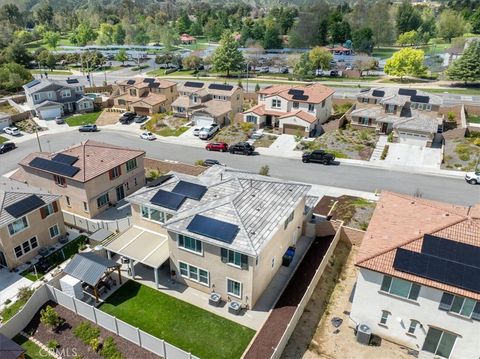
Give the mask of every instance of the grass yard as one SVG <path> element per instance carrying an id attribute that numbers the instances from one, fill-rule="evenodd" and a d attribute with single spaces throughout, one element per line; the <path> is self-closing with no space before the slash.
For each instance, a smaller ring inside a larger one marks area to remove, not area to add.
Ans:
<path id="1" fill-rule="evenodd" d="M 8 141 L 8 139 L 4 137 L 0 136 L 0 144 L 1 144 Z"/>
<path id="2" fill-rule="evenodd" d="M 17 109 L 12 106 L 7 102 L 3 103 L 5 104 L 0 105 L 0 112 L 6 113 L 9 114 L 16 114 L 18 113 Z"/>
<path id="3" fill-rule="evenodd" d="M 467 115 L 467 122 L 480 124 L 480 116 L 469 115 L 468 117 Z"/>
<path id="4" fill-rule="evenodd" d="M 392 56 L 393 54 L 394 53 L 400 49 L 398 48 L 384 47 L 374 48 L 372 55 L 374 57 L 379 57 L 383 59 L 386 59 Z"/>
<path id="5" fill-rule="evenodd" d="M 97 112 L 84 113 L 86 114 L 79 115 L 75 115 L 65 119 L 65 122 L 70 126 L 78 126 L 86 124 L 94 124 L 101 113 L 101 111 L 95 111 Z"/>
<path id="6" fill-rule="evenodd" d="M 101 305 L 99 309 L 143 330 L 201 358 L 240 358 L 246 347 L 254 335 L 255 331 L 192 305 L 162 293 L 154 289 L 133 281 L 128 281 L 114 293 Z"/>
<path id="7" fill-rule="evenodd" d="M 53 357 L 51 356 L 34 343 L 22 335 L 19 334 L 13 338 L 13 341 L 22 346 L 26 351 L 24 355 L 26 359 L 53 359 Z"/>

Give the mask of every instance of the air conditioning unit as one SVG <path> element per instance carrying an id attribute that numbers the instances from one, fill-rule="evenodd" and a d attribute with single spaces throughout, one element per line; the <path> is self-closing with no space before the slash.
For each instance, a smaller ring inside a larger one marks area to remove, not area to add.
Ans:
<path id="1" fill-rule="evenodd" d="M 361 324 L 357 326 L 357 331 L 356 335 L 357 337 L 357 341 L 362 344 L 369 345 L 372 334 L 371 329 L 365 324 Z"/>

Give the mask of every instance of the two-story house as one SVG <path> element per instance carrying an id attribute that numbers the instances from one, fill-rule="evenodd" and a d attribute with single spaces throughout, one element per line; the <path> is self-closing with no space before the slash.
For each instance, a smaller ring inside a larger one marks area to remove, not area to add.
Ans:
<path id="1" fill-rule="evenodd" d="M 439 111 L 443 102 L 440 96 L 430 94 L 419 90 L 398 88 L 385 87 L 363 91 L 357 95 L 357 102 L 353 111 L 349 115 L 353 127 L 360 128 L 371 128 L 382 134 L 390 134 L 393 130 L 393 138 L 395 142 L 406 143 L 430 147 L 437 133 L 442 132 L 444 117 Z"/>
<path id="2" fill-rule="evenodd" d="M 362 242 L 356 263 L 358 271 L 350 317 L 357 325 L 366 324 L 374 334 L 420 352 L 418 358 L 451 358 L 474 359 L 479 357 L 480 349 L 480 207 L 462 207 L 389 192 L 382 193 Z"/>
<path id="3" fill-rule="evenodd" d="M 191 118 L 197 127 L 206 127 L 215 123 L 221 126 L 227 124 L 232 119 L 234 115 L 243 111 L 243 102 L 244 98 L 243 89 L 238 86 L 223 84 L 208 83 L 188 81 L 179 86 L 179 96 L 172 105 L 175 116 Z"/>
<path id="4" fill-rule="evenodd" d="M 123 81 L 117 84 L 117 87 L 112 94 L 113 106 L 117 108 L 122 108 L 136 113 L 142 115 L 149 115 L 161 112 L 170 111 L 172 102 L 178 97 L 176 82 L 155 78 L 136 78 Z"/>
<path id="5" fill-rule="evenodd" d="M 51 193 L 46 192 L 3 177 L 0 181 L 0 265 L 12 269 L 30 260 L 38 254 L 38 250 L 43 247 L 48 247 L 54 244 L 65 235 L 65 231 L 63 215 L 60 209 L 59 196 Z"/>
<path id="6" fill-rule="evenodd" d="M 23 86 L 26 98 L 26 103 L 30 109 L 40 118 L 46 120 L 52 119 L 63 116 L 64 114 L 89 112 L 94 110 L 94 104 L 93 99 L 84 95 L 84 86 L 76 79 L 59 80 L 43 79 L 36 79 Z"/>
<path id="7" fill-rule="evenodd" d="M 243 121 L 251 123 L 258 129 L 266 127 L 279 129 L 281 133 L 294 135 L 299 134 L 306 137 L 317 135 L 321 130 L 321 124 L 327 121 L 332 113 L 332 101 L 334 90 L 318 83 L 304 86 L 280 85 L 274 85 L 266 87 L 258 92 L 258 104 L 243 113 Z"/>
<path id="8" fill-rule="evenodd" d="M 131 149 L 90 140 L 88 140 L 56 153 L 43 152 L 30 154 L 20 161 L 20 168 L 11 178 L 62 196 L 60 200 L 63 210 L 88 218 L 92 218 L 145 185 L 144 164 L 145 151 L 141 150 Z"/>
<path id="9" fill-rule="evenodd" d="M 231 170 L 220 166 L 213 166 L 197 177 L 178 173 L 173 173 L 127 197 L 132 207 L 133 227 L 121 234 L 106 246 L 107 251 L 115 253 L 152 268 L 158 285 L 158 268 L 167 263 L 167 271 L 174 280 L 206 293 L 217 292 L 226 300 L 234 300 L 252 308 L 282 265 L 282 258 L 288 247 L 296 244 L 302 234 L 306 199 L 310 186 Z"/>

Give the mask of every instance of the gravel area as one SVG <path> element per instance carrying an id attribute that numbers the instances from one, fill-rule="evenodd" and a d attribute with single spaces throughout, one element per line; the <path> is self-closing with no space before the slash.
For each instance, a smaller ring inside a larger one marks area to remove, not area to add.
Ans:
<path id="1" fill-rule="evenodd" d="M 441 168 L 453 170 L 468 171 L 473 171 L 480 157 L 480 135 L 467 137 L 461 139 L 447 140 L 445 142 L 444 162 Z"/>

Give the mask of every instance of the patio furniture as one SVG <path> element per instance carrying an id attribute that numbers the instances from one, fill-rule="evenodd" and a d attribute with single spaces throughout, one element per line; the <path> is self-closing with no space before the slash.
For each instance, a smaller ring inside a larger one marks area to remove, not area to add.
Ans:
<path id="1" fill-rule="evenodd" d="M 217 293 L 212 293 L 210 294 L 209 303 L 210 305 L 218 307 L 221 303 L 221 296 Z"/>
<path id="2" fill-rule="evenodd" d="M 44 256 L 48 254 L 49 253 L 49 249 L 45 247 L 43 247 L 39 249 L 38 252 L 39 255 Z"/>
<path id="3" fill-rule="evenodd" d="M 62 244 L 66 244 L 68 242 L 68 238 L 67 236 L 63 236 L 57 241 Z"/>
<path id="4" fill-rule="evenodd" d="M 238 315 L 240 313 L 241 309 L 241 304 L 235 301 L 231 301 L 228 306 L 228 312 L 232 314 Z"/>

